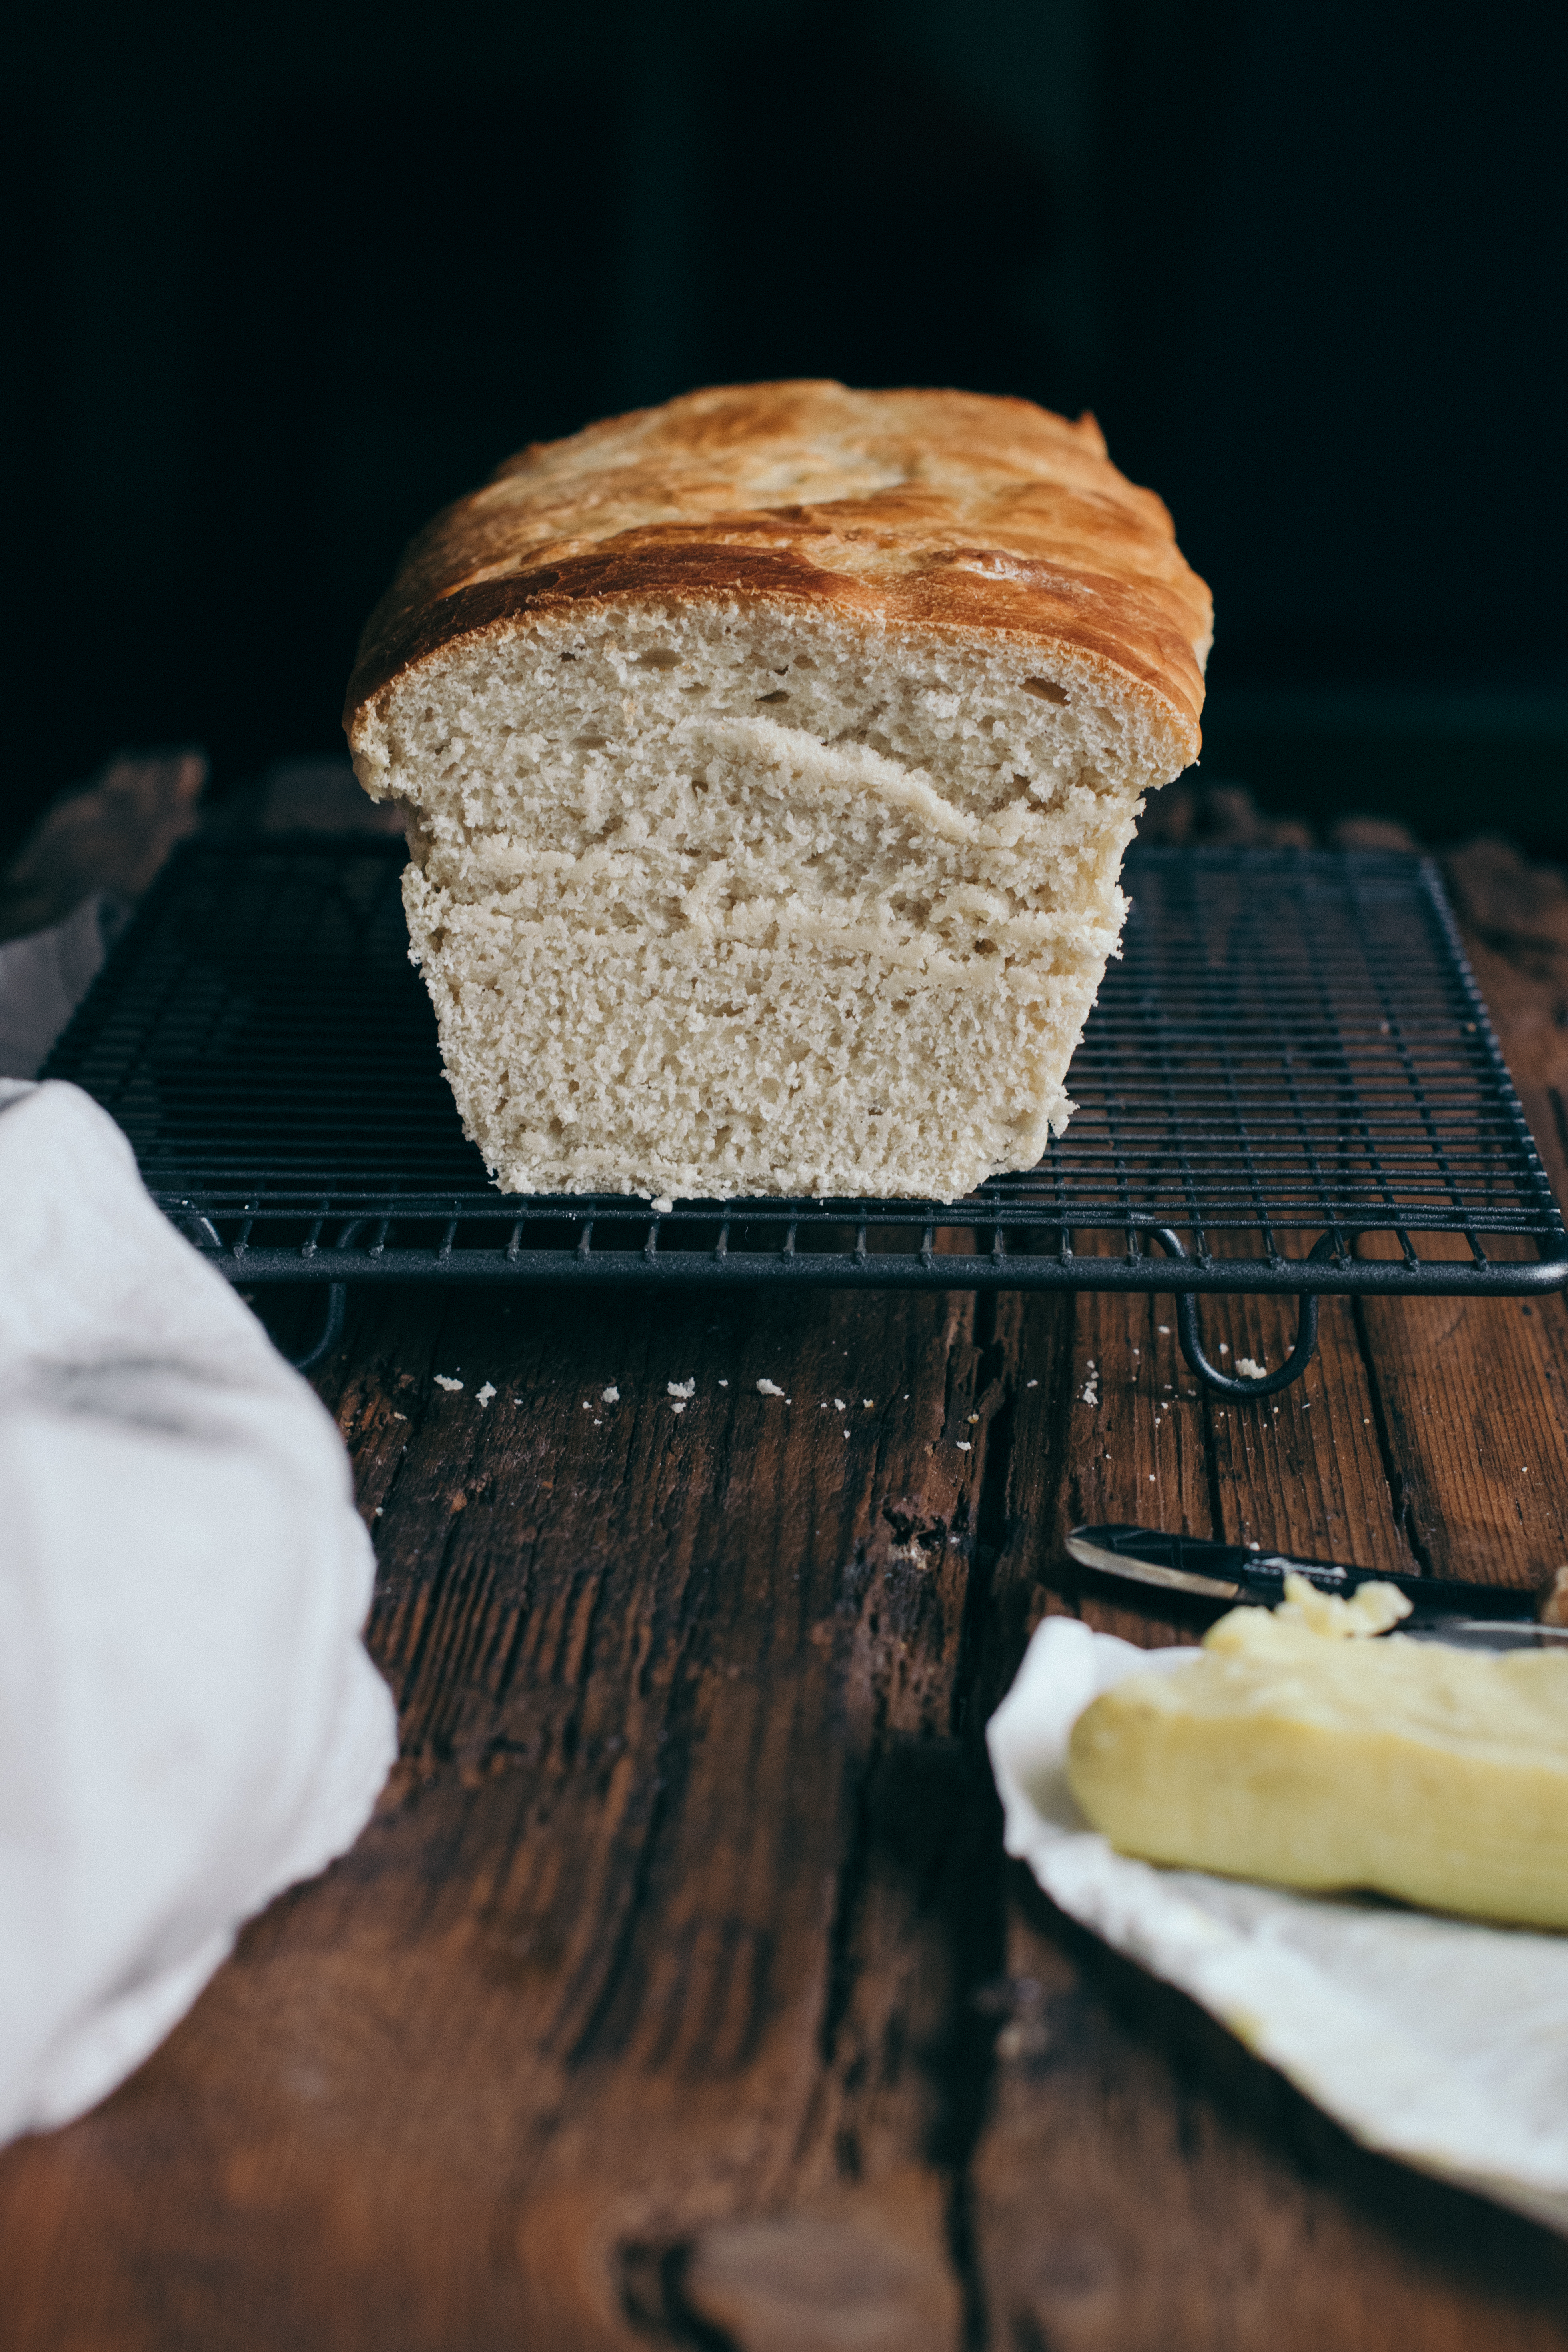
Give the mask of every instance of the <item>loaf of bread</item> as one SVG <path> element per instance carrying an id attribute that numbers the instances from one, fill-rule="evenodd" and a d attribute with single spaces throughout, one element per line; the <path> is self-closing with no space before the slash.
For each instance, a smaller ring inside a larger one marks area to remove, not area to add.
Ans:
<path id="1" fill-rule="evenodd" d="M 833 383 L 796 382 L 704 391 L 525 451 L 423 531 L 366 628 L 344 715 L 358 778 L 370 793 L 406 803 L 411 855 L 405 902 L 462 1119 L 503 1189 L 719 1198 L 767 1194 L 957 1199 L 991 1173 L 1032 1166 L 1070 1110 L 1062 1082 L 1126 910 L 1117 877 L 1143 792 L 1177 775 L 1196 755 L 1211 603 L 1178 551 L 1163 505 L 1113 469 L 1092 418 L 1070 424 L 1025 402 L 945 392 L 856 393 Z"/>

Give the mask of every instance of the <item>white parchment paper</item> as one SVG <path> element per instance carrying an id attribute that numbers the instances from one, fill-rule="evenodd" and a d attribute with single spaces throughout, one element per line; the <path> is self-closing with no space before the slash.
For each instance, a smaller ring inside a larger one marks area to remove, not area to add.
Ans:
<path id="1" fill-rule="evenodd" d="M 1071 1724 L 1092 1698 L 1132 1672 L 1182 1672 L 1198 1654 L 1189 1649 L 1145 1652 L 1066 1617 L 1050 1617 L 1037 1631 L 1014 1685 L 987 1728 L 988 1749 L 1005 1811 L 1007 1852 L 1025 1860 L 1052 1901 L 1115 1948 L 1195 1999 L 1367 2146 L 1489 2197 L 1568 2234 L 1568 1937 L 1467 1923 L 1363 1899 L 1307 1896 L 1120 1857 L 1078 1812 L 1064 1775 Z"/>

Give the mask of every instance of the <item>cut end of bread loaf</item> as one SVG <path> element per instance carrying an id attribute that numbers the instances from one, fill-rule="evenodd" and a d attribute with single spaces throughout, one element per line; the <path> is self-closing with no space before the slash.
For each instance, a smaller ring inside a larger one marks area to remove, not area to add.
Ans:
<path id="1" fill-rule="evenodd" d="M 400 697 L 358 755 L 362 782 L 398 792 L 414 808 L 405 896 L 412 941 L 434 995 L 447 1068 L 469 1132 L 505 1189 L 726 1196 L 762 1192 L 957 1197 L 994 1171 L 1031 1166 L 1068 1111 L 1062 1079 L 1123 918 L 1117 876 L 1144 784 L 1180 763 L 1180 751 L 1063 662 L 1053 676 L 1016 647 L 933 648 L 790 614 L 621 609 L 476 642 Z"/>
<path id="2" fill-rule="evenodd" d="M 350 733 L 361 783 L 408 804 L 411 861 L 404 886 L 412 945 L 436 1003 L 444 1060 L 467 1129 L 504 1190 L 721 1198 L 765 1194 L 957 1199 L 992 1173 L 1032 1166 L 1070 1111 L 1064 1077 L 1125 913 L 1117 877 L 1143 791 L 1177 774 L 1197 749 L 1190 677 L 1163 692 L 1093 629 L 1044 629 L 1003 597 L 988 617 L 910 610 L 909 562 L 896 562 L 900 594 L 867 594 L 868 567 L 827 577 L 816 544 L 806 583 L 725 575 L 723 537 L 707 522 L 699 563 L 690 546 L 646 563 L 642 585 L 601 568 L 589 582 L 521 569 L 512 608 L 416 620 L 426 637 L 352 707 Z M 1003 566 L 1006 550 L 964 551 Z"/>

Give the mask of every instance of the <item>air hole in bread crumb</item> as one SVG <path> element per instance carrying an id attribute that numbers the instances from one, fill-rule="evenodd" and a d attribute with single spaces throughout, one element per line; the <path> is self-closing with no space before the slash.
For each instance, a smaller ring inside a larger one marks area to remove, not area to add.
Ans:
<path id="1" fill-rule="evenodd" d="M 637 657 L 638 666 L 662 670 L 668 670 L 680 666 L 682 656 L 671 648 L 654 648 Z"/>
<path id="2" fill-rule="evenodd" d="M 790 698 L 787 690 L 780 688 L 757 698 L 759 703 L 770 705 L 786 702 Z"/>
<path id="3" fill-rule="evenodd" d="M 1028 678 L 1024 681 L 1024 691 L 1037 698 L 1059 705 L 1065 705 L 1068 698 L 1066 689 L 1055 682 L 1042 678 Z"/>
<path id="4" fill-rule="evenodd" d="M 574 748 L 587 749 L 605 748 L 609 739 L 601 733 L 588 732 L 573 739 Z"/>

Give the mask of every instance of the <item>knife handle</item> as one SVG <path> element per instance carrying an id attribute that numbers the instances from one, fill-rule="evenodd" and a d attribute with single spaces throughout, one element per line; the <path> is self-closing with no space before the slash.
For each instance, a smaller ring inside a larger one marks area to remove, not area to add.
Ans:
<path id="1" fill-rule="evenodd" d="M 1321 1590 L 1348 1597 L 1362 1586 L 1372 1583 L 1390 1584 L 1409 1598 L 1419 1619 L 1437 1615 L 1520 1621 L 1534 1620 L 1537 1596 L 1533 1590 L 1502 1586 L 1495 1587 L 1435 1577 L 1350 1569 L 1331 1577 L 1309 1563 L 1294 1561 L 1282 1555 L 1262 1555 L 1244 1571 L 1244 1579 L 1260 1599 L 1278 1602 L 1285 1572 L 1300 1573 Z"/>

